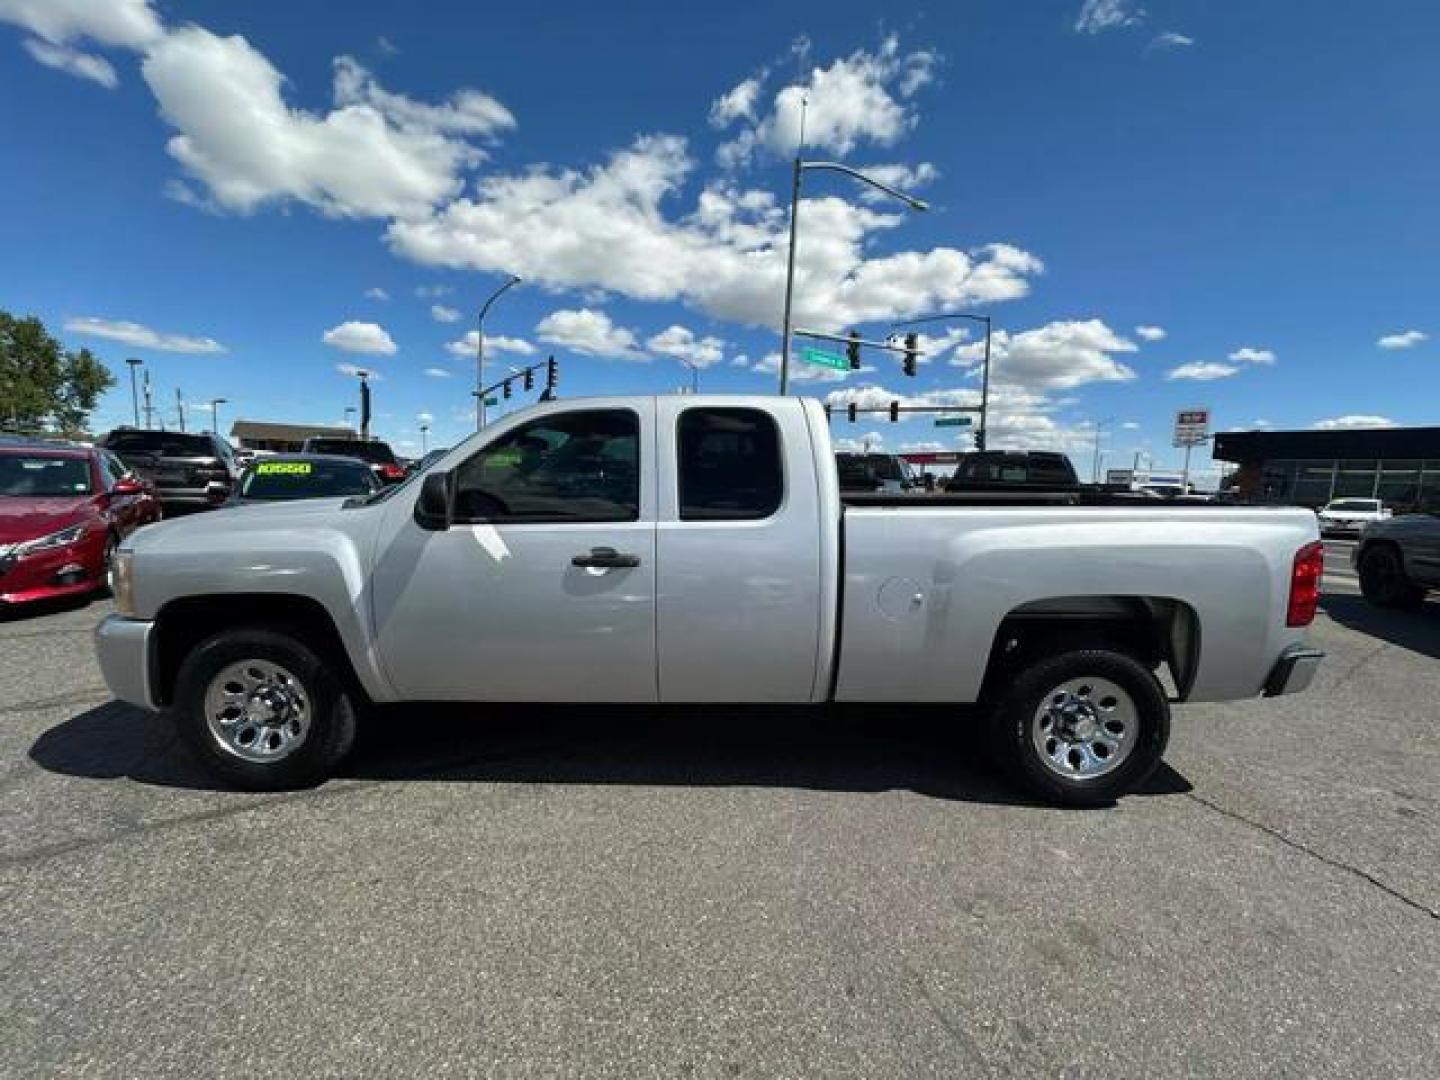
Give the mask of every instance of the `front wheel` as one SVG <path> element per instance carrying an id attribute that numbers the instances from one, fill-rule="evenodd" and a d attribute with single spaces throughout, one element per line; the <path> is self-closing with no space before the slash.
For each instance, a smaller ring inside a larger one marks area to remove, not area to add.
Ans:
<path id="1" fill-rule="evenodd" d="M 355 711 L 341 683 L 330 672 L 322 658 L 305 642 L 290 634 L 254 627 L 225 630 L 200 643 L 183 661 L 177 679 L 172 712 L 180 734 L 207 767 L 234 786 L 250 790 L 281 790 L 314 785 L 328 778 L 355 742 Z"/>
<path id="2" fill-rule="evenodd" d="M 1376 543 L 1366 549 L 1359 562 L 1359 575 L 1361 590 L 1366 599 L 1379 606 L 1398 608 L 1415 607 L 1423 601 L 1424 591 L 1410 582 L 1405 574 L 1399 551 L 1387 543 Z"/>
<path id="3" fill-rule="evenodd" d="M 1166 696 L 1151 671 L 1130 655 L 1103 649 L 1071 651 L 1036 661 L 1020 671 L 994 712 L 995 729 L 1004 755 L 1023 784 L 1044 799 L 1061 804 L 1084 806 L 1107 804 L 1143 783 L 1158 765 L 1168 743 L 1170 718 Z"/>

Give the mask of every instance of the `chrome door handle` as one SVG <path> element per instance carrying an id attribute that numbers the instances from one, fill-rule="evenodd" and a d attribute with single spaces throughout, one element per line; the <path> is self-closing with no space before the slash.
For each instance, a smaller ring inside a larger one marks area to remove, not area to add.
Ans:
<path id="1" fill-rule="evenodd" d="M 593 547 L 589 553 L 572 556 L 571 565 L 578 567 L 625 568 L 640 566 L 640 559 L 638 555 L 618 552 L 612 547 Z"/>

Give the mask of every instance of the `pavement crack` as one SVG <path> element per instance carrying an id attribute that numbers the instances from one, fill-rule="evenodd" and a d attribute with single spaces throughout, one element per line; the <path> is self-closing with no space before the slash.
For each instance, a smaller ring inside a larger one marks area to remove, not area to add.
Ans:
<path id="1" fill-rule="evenodd" d="M 1357 660 L 1350 664 L 1339 674 L 1331 685 L 1337 688 L 1344 685 L 1360 670 L 1366 666 L 1376 657 L 1391 647 L 1390 643 L 1382 641 Z"/>
<path id="2" fill-rule="evenodd" d="M 106 698 L 109 694 L 108 688 L 101 686 L 86 687 L 45 698 L 35 699 L 0 706 L 0 716 L 38 710 L 66 705 L 79 705 Z"/>
<path id="3" fill-rule="evenodd" d="M 1290 848 L 1333 868 L 1347 873 L 1358 878 L 1404 904 L 1434 919 L 1440 919 L 1440 911 L 1412 898 L 1364 869 L 1327 855 L 1265 824 L 1222 806 L 1193 792 L 1187 792 L 1184 796 L 1218 814 L 1263 833 Z"/>

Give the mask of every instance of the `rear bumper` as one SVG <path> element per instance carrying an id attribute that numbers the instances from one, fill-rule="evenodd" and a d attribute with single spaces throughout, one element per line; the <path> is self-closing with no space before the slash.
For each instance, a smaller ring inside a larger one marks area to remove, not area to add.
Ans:
<path id="1" fill-rule="evenodd" d="M 1321 661 L 1325 655 L 1322 650 L 1296 645 L 1287 649 L 1276 663 L 1266 681 L 1262 695 L 1268 697 L 1301 692 L 1308 688 Z"/>
<path id="2" fill-rule="evenodd" d="M 154 697 L 150 640 L 154 623 L 146 620 L 131 619 L 118 615 L 110 615 L 100 623 L 95 632 L 95 642 L 98 662 L 104 679 L 112 694 L 119 700 L 154 711 L 160 708 Z"/>

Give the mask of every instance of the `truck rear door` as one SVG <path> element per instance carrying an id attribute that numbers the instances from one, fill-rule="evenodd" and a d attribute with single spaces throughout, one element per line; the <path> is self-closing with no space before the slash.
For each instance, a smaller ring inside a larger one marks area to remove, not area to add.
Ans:
<path id="1" fill-rule="evenodd" d="M 796 399 L 758 408 L 754 399 L 711 397 L 691 400 L 682 396 L 658 399 L 657 414 L 659 492 L 656 540 L 657 584 L 657 652 L 660 700 L 671 702 L 807 702 L 829 690 L 816 684 L 827 669 L 836 567 L 822 559 L 821 497 L 807 416 Z"/>

